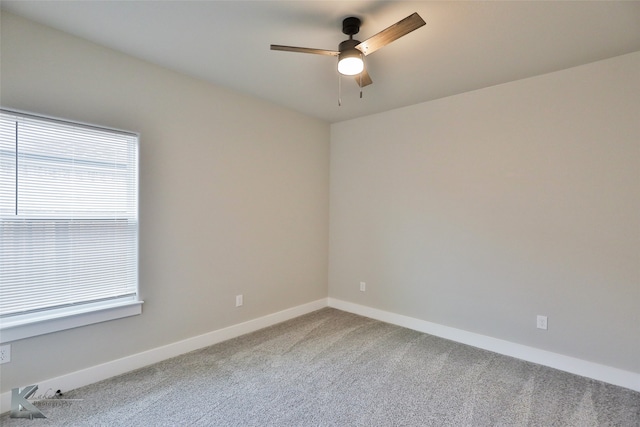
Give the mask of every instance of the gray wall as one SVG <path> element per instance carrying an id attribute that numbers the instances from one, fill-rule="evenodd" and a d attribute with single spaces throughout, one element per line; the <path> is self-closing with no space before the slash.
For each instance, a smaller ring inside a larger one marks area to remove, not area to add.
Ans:
<path id="1" fill-rule="evenodd" d="M 333 125 L 331 139 L 330 253 L 329 296 L 339 299 L 635 372 L 640 371 L 640 52 L 608 60 Z M 537 314 L 548 315 L 549 331 L 535 329 Z M 359 292 L 359 281 L 367 282 L 367 292 Z"/>
<path id="2" fill-rule="evenodd" d="M 329 124 L 163 69 L 2 12 L 0 102 L 6 107 L 140 132 L 140 291 L 145 302 L 142 315 L 13 342 L 11 363 L 1 366 L 2 391 L 109 361 L 316 300 L 327 297 Z M 234 295 L 244 293 L 244 306 L 236 310 Z"/>

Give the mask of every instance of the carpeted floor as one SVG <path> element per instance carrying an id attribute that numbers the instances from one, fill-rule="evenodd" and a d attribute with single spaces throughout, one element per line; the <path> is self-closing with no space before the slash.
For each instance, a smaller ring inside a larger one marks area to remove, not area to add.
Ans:
<path id="1" fill-rule="evenodd" d="M 1 416 L 2 425 L 137 426 L 504 426 L 640 426 L 640 393 L 511 358 L 333 309 L 327 308 L 281 324 L 98 383 L 65 393 L 64 399 L 83 399 L 40 408 L 49 418 L 35 421 L 8 418 L 8 413 Z"/>

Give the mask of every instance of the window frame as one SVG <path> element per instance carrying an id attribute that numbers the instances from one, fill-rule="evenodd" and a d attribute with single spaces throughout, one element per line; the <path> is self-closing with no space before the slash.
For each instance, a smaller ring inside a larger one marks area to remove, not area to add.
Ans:
<path id="1" fill-rule="evenodd" d="M 92 303 L 86 303 L 68 307 L 48 309 L 32 313 L 27 313 L 4 318 L 0 317 L 0 343 L 4 343 L 50 333 L 141 314 L 143 301 L 140 297 L 139 268 L 139 229 L 140 225 L 138 208 L 139 200 L 139 163 L 140 133 L 134 132 L 38 114 L 0 107 L 0 112 L 4 114 L 21 116 L 44 121 L 55 122 L 97 130 L 134 136 L 136 140 L 135 175 L 135 196 L 136 204 L 135 231 L 135 275 L 136 279 L 135 288 L 135 295 L 115 301 L 107 301 Z"/>

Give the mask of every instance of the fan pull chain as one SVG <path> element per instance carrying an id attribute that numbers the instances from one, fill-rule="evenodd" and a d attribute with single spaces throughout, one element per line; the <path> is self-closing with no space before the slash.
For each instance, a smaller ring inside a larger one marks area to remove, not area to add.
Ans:
<path id="1" fill-rule="evenodd" d="M 360 99 L 364 98 L 363 97 L 362 82 L 362 76 L 364 72 L 367 68 L 366 67 L 365 55 L 363 54 L 361 57 L 363 64 L 363 72 L 360 73 L 359 77 Z"/>
<path id="2" fill-rule="evenodd" d="M 338 93 L 338 105 L 340 108 L 341 104 L 341 75 L 338 73 Z"/>

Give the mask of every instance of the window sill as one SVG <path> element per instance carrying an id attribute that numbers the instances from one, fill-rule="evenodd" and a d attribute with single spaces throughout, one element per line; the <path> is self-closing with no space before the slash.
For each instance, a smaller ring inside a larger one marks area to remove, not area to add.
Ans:
<path id="1" fill-rule="evenodd" d="M 27 318 L 0 321 L 0 343 L 5 343 L 31 337 L 93 324 L 141 314 L 143 301 L 135 300 L 108 305 L 102 304 L 98 306 L 79 308 L 75 310 L 66 309 L 63 313 L 45 313 Z"/>

